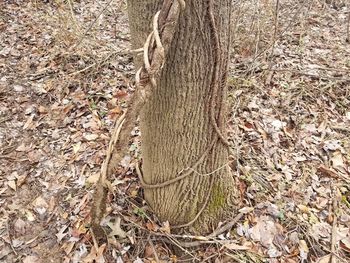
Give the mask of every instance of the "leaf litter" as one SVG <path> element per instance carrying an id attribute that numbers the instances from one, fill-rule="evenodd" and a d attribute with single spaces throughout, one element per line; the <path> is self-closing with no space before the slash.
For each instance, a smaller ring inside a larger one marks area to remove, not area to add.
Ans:
<path id="1" fill-rule="evenodd" d="M 89 231 L 90 209 L 93 187 L 96 183 L 114 122 L 127 106 L 129 96 L 133 91 L 134 70 L 131 56 L 122 53 L 130 47 L 125 3 L 121 1 L 47 1 L 17 1 L 0 2 L 0 144 L 1 167 L 0 172 L 0 262 L 49 262 L 175 262 L 179 259 L 172 252 L 166 238 L 175 239 L 167 222 L 159 222 L 144 202 L 141 188 L 134 171 L 135 163 L 140 157 L 140 133 L 135 126 L 129 155 L 125 156 L 111 187 L 113 191 L 107 199 L 108 213 L 103 223 L 109 238 L 109 244 L 95 247 Z M 220 262 L 328 262 L 334 257 L 340 262 L 349 262 L 350 242 L 350 167 L 350 80 L 349 43 L 345 42 L 348 7 L 338 0 L 329 5 L 314 1 L 307 1 L 299 4 L 286 0 L 280 2 L 277 20 L 270 14 L 276 11 L 275 1 L 258 1 L 254 8 L 244 3 L 234 2 L 232 56 L 228 83 L 230 108 L 229 133 L 236 152 L 233 168 L 238 177 L 242 202 L 240 210 L 244 215 L 232 230 L 213 238 L 182 236 L 181 241 L 197 240 L 208 243 L 187 252 L 194 260 Z M 271 38 L 277 23 L 276 35 Z"/>

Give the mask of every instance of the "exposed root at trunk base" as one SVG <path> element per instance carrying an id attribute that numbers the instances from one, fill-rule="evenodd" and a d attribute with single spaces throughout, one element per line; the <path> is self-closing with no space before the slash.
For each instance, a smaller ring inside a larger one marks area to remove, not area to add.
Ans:
<path id="1" fill-rule="evenodd" d="M 133 95 L 128 105 L 130 110 L 126 111 L 116 122 L 111 138 L 104 163 L 102 165 L 100 177 L 97 183 L 92 206 L 91 215 L 91 227 L 97 242 L 100 240 L 106 240 L 104 229 L 99 225 L 106 211 L 106 205 L 107 193 L 111 188 L 109 179 L 122 159 L 128 151 L 129 147 L 129 141 L 131 134 L 136 122 L 137 118 L 144 103 L 144 100 L 141 93 L 143 90 L 137 89 Z"/>
<path id="2" fill-rule="evenodd" d="M 108 190 L 103 185 L 103 183 L 100 176 L 100 178 L 97 183 L 93 198 L 93 203 L 91 213 L 91 227 L 93 234 L 94 238 L 94 242 L 98 244 L 107 243 L 106 236 L 104 229 L 101 227 L 100 223 L 106 210 L 106 201 Z"/>
<path id="3" fill-rule="evenodd" d="M 113 156 L 115 146 L 120 142 L 119 137 L 126 113 L 125 113 L 117 120 L 107 152 L 107 156 L 103 164 L 101 169 L 101 173 L 98 181 L 96 185 L 96 189 L 94 194 L 91 212 L 91 229 L 95 238 L 95 242 L 98 244 L 105 242 L 107 240 L 105 232 L 101 226 L 100 223 L 105 213 L 106 209 L 106 202 L 108 190 L 110 187 L 110 183 L 108 179 L 112 170 L 111 167 L 111 160 Z"/>

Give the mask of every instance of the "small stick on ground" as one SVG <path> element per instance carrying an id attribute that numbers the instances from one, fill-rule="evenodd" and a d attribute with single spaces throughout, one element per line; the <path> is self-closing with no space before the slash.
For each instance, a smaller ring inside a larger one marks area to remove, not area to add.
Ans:
<path id="1" fill-rule="evenodd" d="M 336 194 L 336 190 L 335 192 L 334 190 L 335 194 L 333 201 L 333 221 L 332 230 L 331 247 L 331 263 L 336 263 L 337 261 L 337 257 L 335 253 L 336 249 L 337 223 L 337 216 L 336 211 L 338 206 Z"/>
<path id="2" fill-rule="evenodd" d="M 151 239 L 149 237 L 149 243 L 151 246 L 154 254 L 155 260 L 157 263 L 161 262 L 159 260 L 159 258 L 157 252 L 153 243 Z"/>
<path id="3" fill-rule="evenodd" d="M 350 43 L 350 4 L 348 4 L 348 11 L 347 26 L 347 35 L 346 42 L 349 43 Z"/>
<path id="4" fill-rule="evenodd" d="M 235 218 L 226 224 L 218 228 L 209 235 L 211 236 L 217 236 L 229 230 L 242 218 L 244 214 L 243 213 L 239 213 Z"/>
<path id="5" fill-rule="evenodd" d="M 17 257 L 18 255 L 18 254 L 14 247 L 12 243 L 13 241 L 12 242 L 11 230 L 10 225 L 8 220 L 6 223 L 6 224 L 8 235 L 9 240 L 8 242 L 3 239 L 3 240 L 9 244 L 12 250 Z"/>

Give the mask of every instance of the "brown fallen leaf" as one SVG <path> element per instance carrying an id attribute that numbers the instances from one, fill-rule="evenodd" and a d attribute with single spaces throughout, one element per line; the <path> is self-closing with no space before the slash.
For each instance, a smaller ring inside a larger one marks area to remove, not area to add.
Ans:
<path id="1" fill-rule="evenodd" d="M 324 256 L 316 260 L 318 261 L 315 262 L 320 263 L 329 263 L 331 259 L 331 254 Z"/>
<path id="2" fill-rule="evenodd" d="M 40 114 L 44 114 L 48 113 L 48 109 L 45 107 L 41 105 L 38 107 L 38 111 Z"/>
<path id="3" fill-rule="evenodd" d="M 27 225 L 25 221 L 24 221 L 20 218 L 18 218 L 14 223 L 14 230 L 18 233 L 22 235 L 26 234 L 25 233 L 26 227 Z"/>
<path id="4" fill-rule="evenodd" d="M 26 147 L 27 146 L 23 143 L 19 145 L 16 149 L 16 151 L 20 152 L 24 152 L 28 150 L 30 148 Z"/>
<path id="5" fill-rule="evenodd" d="M 156 224 L 150 221 L 149 221 L 145 224 L 147 229 L 151 231 L 157 231 L 159 228 Z"/>
<path id="6" fill-rule="evenodd" d="M 115 222 L 109 221 L 107 224 L 110 228 L 113 231 L 108 235 L 111 236 L 116 236 L 120 238 L 124 238 L 127 237 L 127 233 L 122 229 L 120 223 L 121 223 L 121 219 L 122 218 L 118 217 L 113 221 Z"/>
<path id="7" fill-rule="evenodd" d="M 79 151 L 81 147 L 82 142 L 81 144 L 80 140 L 78 143 L 73 145 L 72 148 L 73 146 L 73 150 L 74 154 L 77 154 Z"/>
<path id="8" fill-rule="evenodd" d="M 36 256 L 27 256 L 23 259 L 23 263 L 36 263 L 40 262 L 39 258 Z"/>
<path id="9" fill-rule="evenodd" d="M 32 163 L 35 163 L 39 161 L 42 156 L 41 151 L 39 150 L 33 150 L 29 152 L 28 152 L 27 156 L 29 161 Z"/>
<path id="10" fill-rule="evenodd" d="M 92 141 L 96 140 L 99 136 L 96 134 L 84 134 L 83 137 L 88 141 Z"/>
<path id="11" fill-rule="evenodd" d="M 145 258 L 153 258 L 154 254 L 154 251 L 152 246 L 151 245 L 147 245 L 145 248 L 144 255 Z"/>
<path id="12" fill-rule="evenodd" d="M 163 225 L 160 229 L 161 231 L 166 233 L 169 234 L 170 234 L 171 230 L 170 232 L 170 225 L 168 221 L 164 222 L 163 221 Z"/>
<path id="13" fill-rule="evenodd" d="M 34 124 L 33 121 L 35 114 L 33 114 L 30 116 L 29 117 L 23 127 L 23 130 L 31 129 L 34 128 Z"/>
<path id="14" fill-rule="evenodd" d="M 64 244 L 63 244 L 62 248 L 65 252 L 68 256 L 71 252 L 75 244 L 75 242 L 69 242 Z"/>
<path id="15" fill-rule="evenodd" d="M 26 182 L 26 177 L 27 179 L 28 174 L 22 174 L 24 175 L 19 175 L 17 178 L 17 186 L 20 187 Z"/>
<path id="16" fill-rule="evenodd" d="M 334 171 L 330 169 L 323 165 L 321 165 L 317 168 L 317 172 L 318 172 L 322 175 L 328 177 L 335 178 L 339 178 L 338 174 Z"/>
<path id="17" fill-rule="evenodd" d="M 333 168 L 337 169 L 341 169 L 345 170 L 345 167 L 342 152 L 338 150 L 339 151 L 335 151 L 332 156 L 330 160 L 333 167 Z"/>
<path id="18" fill-rule="evenodd" d="M 124 98 L 128 96 L 128 92 L 124 89 L 122 90 L 120 90 L 116 92 L 115 97 L 118 97 L 116 98 L 120 99 Z"/>
<path id="19" fill-rule="evenodd" d="M 341 249 L 342 249 L 350 253 L 350 237 L 348 236 L 349 237 L 345 238 L 340 241 L 340 245 Z"/>
<path id="20" fill-rule="evenodd" d="M 101 173 L 95 173 L 91 175 L 86 179 L 86 183 L 90 184 L 94 184 L 99 180 L 100 174 Z"/>
<path id="21" fill-rule="evenodd" d="M 7 184 L 12 190 L 16 191 L 17 189 L 16 181 L 15 180 L 11 180 L 7 182 Z"/>
<path id="22" fill-rule="evenodd" d="M 106 244 L 104 244 L 99 247 L 98 246 L 97 252 L 94 246 L 91 249 L 90 254 L 83 259 L 83 262 L 86 263 L 90 263 L 95 262 L 100 263 L 105 262 L 105 261 L 103 257 L 103 253 L 106 247 Z"/>

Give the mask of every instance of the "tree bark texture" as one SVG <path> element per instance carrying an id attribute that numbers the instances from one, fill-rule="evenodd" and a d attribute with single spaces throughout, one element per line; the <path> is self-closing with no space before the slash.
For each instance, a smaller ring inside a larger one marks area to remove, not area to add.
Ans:
<path id="1" fill-rule="evenodd" d="M 129 23 L 129 27 L 131 36 L 132 48 L 135 49 L 142 48 L 147 37 L 150 32 L 151 28 L 151 22 L 155 13 L 159 10 L 162 4 L 163 0 L 128 0 L 127 3 L 128 9 Z M 136 70 L 142 65 L 142 56 L 135 56 L 134 61 Z"/>
<path id="2" fill-rule="evenodd" d="M 185 171 L 191 171 L 190 175 L 183 179 L 168 186 L 152 189 L 145 189 L 145 199 L 161 221 L 169 221 L 171 225 L 184 225 L 196 219 L 192 225 L 190 231 L 204 233 L 210 232 L 220 221 L 227 220 L 226 215 L 232 215 L 238 202 L 238 194 L 233 174 L 228 165 L 228 153 L 227 146 L 223 144 L 213 126 L 210 117 L 211 100 L 216 99 L 215 118 L 220 128 L 225 135 L 226 91 L 226 77 L 230 37 L 230 22 L 231 0 L 222 0 L 214 1 L 212 10 L 219 40 L 219 50 L 217 54 L 214 39 L 214 33 L 210 22 L 209 5 L 209 0 L 187 0 L 185 10 L 181 12 L 172 43 L 166 57 L 165 63 L 149 100 L 143 108 L 140 121 L 142 143 L 143 173 L 144 181 L 148 184 L 159 184 L 181 175 Z M 129 16 L 132 38 L 135 46 L 139 46 L 150 30 L 149 24 L 153 16 L 158 10 L 161 1 L 144 1 L 128 0 Z M 213 82 L 216 66 L 219 71 L 218 90 L 213 94 Z M 204 155 L 203 159 L 196 167 L 192 166 Z"/>

